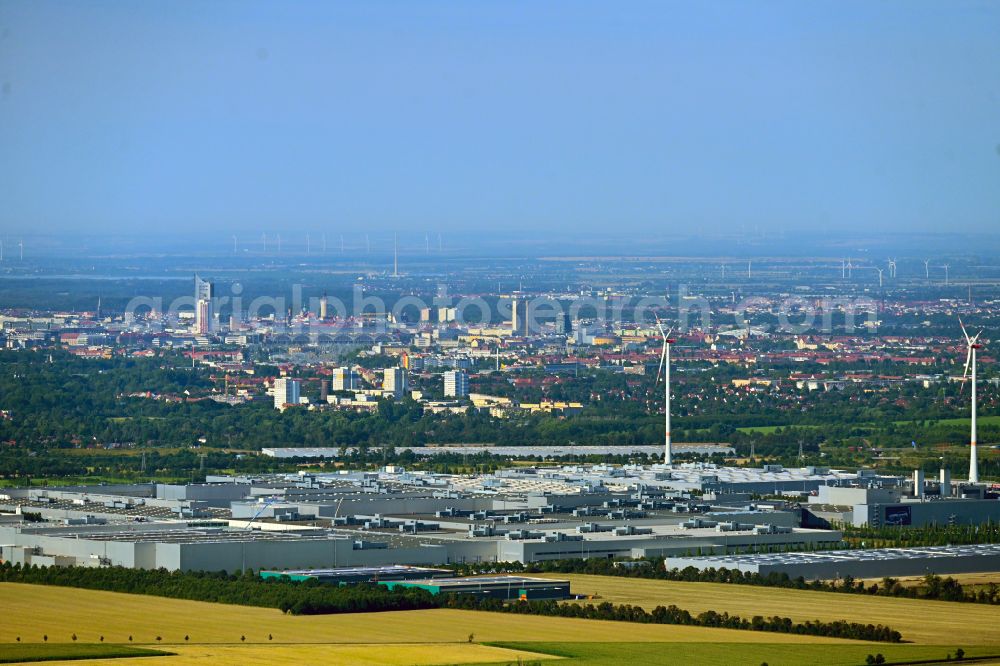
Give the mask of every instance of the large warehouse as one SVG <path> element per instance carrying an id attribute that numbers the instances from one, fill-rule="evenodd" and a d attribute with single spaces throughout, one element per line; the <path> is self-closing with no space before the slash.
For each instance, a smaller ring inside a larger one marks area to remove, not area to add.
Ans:
<path id="1" fill-rule="evenodd" d="M 494 598 L 506 600 L 560 600 L 570 597 L 570 584 L 568 580 L 560 580 L 509 575 L 491 576 L 461 577 L 446 579 L 396 581 L 380 583 L 392 589 L 399 587 L 424 589 L 434 594 L 455 594 Z"/>
<path id="2" fill-rule="evenodd" d="M 628 558 L 765 549 L 776 550 L 839 546 L 842 534 L 835 530 L 801 529 L 797 510 L 780 502 L 757 506 L 742 498 L 720 502 L 658 485 L 672 475 L 667 471 L 597 465 L 509 470 L 480 475 L 412 473 L 397 467 L 375 472 L 267 475 L 256 477 L 210 477 L 207 483 L 184 486 L 153 485 L 7 489 L 0 496 L 0 510 L 32 518 L 0 526 L 0 557 L 13 562 L 215 571 L 308 569 L 512 561 L 526 562 L 571 558 Z"/>
<path id="3" fill-rule="evenodd" d="M 764 575 L 785 574 L 792 578 L 802 577 L 808 580 L 830 580 L 850 576 L 856 578 L 873 578 L 1000 571 L 1000 543 L 972 545 L 827 551 L 823 552 L 795 552 L 697 557 L 668 557 L 664 565 L 669 569 L 694 567 L 700 570 L 723 568 Z"/>

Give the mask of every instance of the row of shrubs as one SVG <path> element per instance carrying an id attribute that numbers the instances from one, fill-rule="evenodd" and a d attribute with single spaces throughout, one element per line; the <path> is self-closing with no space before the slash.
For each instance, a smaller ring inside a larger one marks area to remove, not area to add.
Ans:
<path id="1" fill-rule="evenodd" d="M 598 605 L 563 604 L 552 601 L 522 601 L 507 603 L 497 599 L 485 599 L 468 596 L 434 595 L 423 589 L 398 586 L 393 589 L 378 584 L 333 585 L 310 581 L 294 581 L 284 578 L 262 579 L 250 571 L 239 574 L 128 569 L 124 568 L 49 567 L 0 564 L 0 581 L 64 586 L 242 605 L 278 608 L 284 612 L 303 615 L 411 610 L 446 607 L 472 610 L 660 624 L 671 624 L 791 633 L 875 641 L 900 642 L 901 635 L 888 627 L 842 621 L 829 622 L 811 621 L 796 623 L 789 618 L 756 616 L 750 619 L 709 611 L 696 615 L 675 606 L 658 606 L 651 612 L 637 606 L 602 603 Z"/>
<path id="2" fill-rule="evenodd" d="M 100 568 L 80 567 L 43 567 L 5 563 L 0 565 L 0 582 L 14 582 L 53 585 L 230 604 L 276 608 L 295 614 L 320 614 L 370 612 L 435 608 L 439 606 L 438 600 L 426 590 L 401 587 L 391 590 L 381 585 L 366 584 L 346 586 L 325 585 L 315 581 L 297 582 L 284 579 L 262 579 L 251 571 L 239 574 L 228 574 L 224 572 L 188 572 L 132 569 L 117 567 Z"/>
<path id="3" fill-rule="evenodd" d="M 475 600 L 465 597 L 454 597 L 447 600 L 446 607 L 536 615 L 632 622 L 648 624 L 664 624 L 709 627 L 784 633 L 898 643 L 902 638 L 900 633 L 886 626 L 840 621 L 825 622 L 819 621 L 795 622 L 787 617 L 774 616 L 770 617 L 755 616 L 750 619 L 711 610 L 695 615 L 674 605 L 656 607 L 650 612 L 638 606 L 605 602 L 598 604 L 568 604 L 551 601 L 530 601 L 508 604 L 495 599 Z"/>

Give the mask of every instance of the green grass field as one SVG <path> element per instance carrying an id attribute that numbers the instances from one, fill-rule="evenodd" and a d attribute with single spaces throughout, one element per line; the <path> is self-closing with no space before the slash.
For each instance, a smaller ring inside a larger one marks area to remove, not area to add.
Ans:
<path id="1" fill-rule="evenodd" d="M 799 645 L 722 643 L 712 644 L 656 643 L 497 643 L 502 647 L 559 656 L 565 659 L 551 663 L 561 666 L 636 666 L 642 664 L 696 664 L 703 666 L 758 665 L 764 663 L 774 666 L 811 664 L 850 665 L 864 664 L 868 655 L 882 654 L 888 662 L 945 660 L 950 653 L 954 657 L 954 648 L 938 646 L 890 645 L 851 645 L 805 646 Z M 966 658 L 1000 655 L 1000 649 L 976 648 L 966 650 Z"/>
<path id="2" fill-rule="evenodd" d="M 776 424 L 778 425 L 737 427 L 737 431 L 745 433 L 773 434 L 779 428 L 792 428 L 811 429 L 823 427 L 819 425 Z M 971 418 L 965 417 L 953 418 L 926 421 L 926 427 L 942 426 L 947 427 L 969 427 Z M 987 416 L 979 416 L 977 420 L 979 425 L 988 426 L 1000 426 L 1000 415 L 989 415 Z M 869 422 L 859 422 L 852 425 L 861 428 L 879 428 L 877 424 Z M 919 422 L 911 420 L 894 421 L 892 425 L 901 426 L 913 425 Z"/>
<path id="3" fill-rule="evenodd" d="M 164 651 L 126 646 L 97 643 L 15 643 L 0 645 L 0 663 L 36 662 L 41 661 L 63 661 L 89 659 L 115 659 L 120 658 L 162 656 L 171 654 Z"/>

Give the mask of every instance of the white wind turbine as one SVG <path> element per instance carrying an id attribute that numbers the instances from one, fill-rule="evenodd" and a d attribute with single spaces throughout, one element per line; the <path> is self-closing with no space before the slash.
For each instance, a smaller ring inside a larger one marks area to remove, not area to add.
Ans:
<path id="1" fill-rule="evenodd" d="M 979 483 L 977 457 L 977 367 L 976 358 L 977 352 L 982 346 L 978 341 L 983 331 L 981 331 L 971 338 L 966 330 L 960 318 L 959 322 L 967 343 L 968 353 L 962 378 L 968 377 L 971 383 L 971 411 L 969 483 Z"/>
<path id="2" fill-rule="evenodd" d="M 672 467 L 672 448 L 670 414 L 670 347 L 676 340 L 671 338 L 672 329 L 665 331 L 661 321 L 657 317 L 657 325 L 663 340 L 660 363 L 656 380 L 657 384 L 662 373 L 664 379 L 665 419 L 665 451 L 664 464 Z"/>
<path id="3" fill-rule="evenodd" d="M 925 269 L 925 278 L 929 280 L 929 259 L 925 259 L 924 261 Z"/>

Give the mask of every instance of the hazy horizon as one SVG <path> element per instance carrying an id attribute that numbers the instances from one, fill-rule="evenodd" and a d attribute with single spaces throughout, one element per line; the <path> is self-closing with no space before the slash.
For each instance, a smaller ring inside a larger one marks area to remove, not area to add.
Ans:
<path id="1" fill-rule="evenodd" d="M 244 3 L 0 2 L 0 234 L 199 234 L 224 248 L 231 232 L 258 239 L 262 233 L 360 233 L 460 234 L 506 230 L 524 236 L 614 237 L 619 234 L 770 235 L 806 230 L 818 233 L 997 233 L 1000 215 L 1000 4 L 985 2 L 544 3 L 536 4 L 438 2 Z"/>

